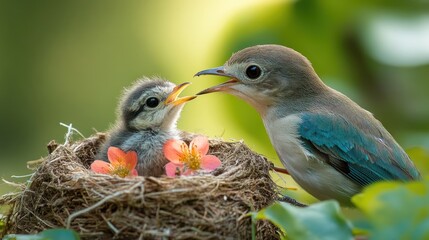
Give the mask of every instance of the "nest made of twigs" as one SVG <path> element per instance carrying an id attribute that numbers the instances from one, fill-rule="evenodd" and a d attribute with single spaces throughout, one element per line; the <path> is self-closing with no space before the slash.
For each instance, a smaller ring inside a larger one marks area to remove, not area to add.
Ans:
<path id="1" fill-rule="evenodd" d="M 253 152 L 243 142 L 227 142 L 211 139 L 209 153 L 218 156 L 222 162 L 222 166 L 210 174 L 174 178 L 160 177 L 148 177 L 122 178 L 112 176 L 95 174 L 88 169 L 100 144 L 104 141 L 104 135 L 98 135 L 72 144 L 60 145 L 50 145 L 50 153 L 38 168 L 22 191 L 14 195 L 3 196 L 0 200 L 0 204 L 12 204 L 11 211 L 7 218 L 4 234 L 13 233 L 33 233 L 52 228 L 71 228 L 77 231 L 83 239 L 91 239 L 250 239 L 252 234 L 252 224 L 248 213 L 266 207 L 278 197 L 278 188 L 268 174 L 272 164 L 262 156 Z M 256 239 L 278 239 L 277 230 L 271 223 L 259 220 L 256 224 Z"/>

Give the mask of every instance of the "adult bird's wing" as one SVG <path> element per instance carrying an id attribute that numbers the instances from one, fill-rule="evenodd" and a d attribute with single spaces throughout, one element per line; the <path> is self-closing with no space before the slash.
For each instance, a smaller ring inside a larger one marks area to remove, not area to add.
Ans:
<path id="1" fill-rule="evenodd" d="M 377 122 L 378 126 L 371 125 L 367 124 L 367 129 L 361 129 L 351 123 L 344 118 L 331 114 L 304 113 L 301 116 L 302 121 L 299 127 L 299 133 L 306 148 L 320 160 L 324 161 L 355 182 L 363 186 L 381 180 L 402 180 L 419 179 L 419 174 L 408 156 L 383 127 Z M 382 129 L 375 128 L 380 126 Z"/>

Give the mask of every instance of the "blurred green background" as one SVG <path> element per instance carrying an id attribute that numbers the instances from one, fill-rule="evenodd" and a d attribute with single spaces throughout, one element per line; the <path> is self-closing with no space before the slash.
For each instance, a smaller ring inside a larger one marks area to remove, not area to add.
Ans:
<path id="1" fill-rule="evenodd" d="M 344 93 L 373 113 L 405 148 L 422 147 L 429 149 L 429 0 L 326 1 L 306 0 L 266 0 L 154 1 L 77 0 L 71 1 L 23 1 L 1 0 L 0 5 L 0 178 L 17 181 L 10 176 L 31 173 L 26 168 L 26 161 L 37 159 L 47 154 L 46 145 L 52 138 L 63 143 L 66 130 L 59 122 L 70 123 L 86 136 L 108 129 L 115 120 L 115 111 L 118 98 L 123 89 L 141 76 L 159 75 L 177 83 L 188 81 L 194 82 L 183 94 L 191 94 L 227 79 L 216 77 L 192 78 L 197 71 L 221 65 L 236 51 L 255 44 L 274 43 L 292 47 L 309 58 L 321 78 L 330 86 Z M 200 97 L 186 106 L 179 123 L 180 129 L 228 139 L 243 139 L 251 147 L 279 165 L 277 157 L 269 142 L 261 121 L 255 111 L 241 100 L 225 94 L 217 93 Z M 0 194 L 12 189 L 0 182 Z M 287 186 L 295 185 L 287 177 Z"/>

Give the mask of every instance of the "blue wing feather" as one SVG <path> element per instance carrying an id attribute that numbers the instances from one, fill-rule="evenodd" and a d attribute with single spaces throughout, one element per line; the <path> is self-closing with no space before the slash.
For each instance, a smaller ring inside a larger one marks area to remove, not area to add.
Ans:
<path id="1" fill-rule="evenodd" d="M 366 129 L 361 129 L 351 123 L 343 118 L 332 114 L 326 114 L 306 113 L 301 115 L 302 121 L 298 130 L 305 147 L 311 152 L 318 156 L 348 177 L 359 184 L 364 186 L 376 181 L 385 180 L 407 180 L 419 178 L 419 173 L 412 163 L 408 156 L 386 131 L 386 134 L 382 134 L 383 129 L 374 130 L 374 126 L 370 126 Z"/>

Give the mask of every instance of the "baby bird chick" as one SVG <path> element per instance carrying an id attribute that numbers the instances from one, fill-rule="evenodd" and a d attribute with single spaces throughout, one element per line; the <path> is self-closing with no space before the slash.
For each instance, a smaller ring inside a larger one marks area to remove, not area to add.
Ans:
<path id="1" fill-rule="evenodd" d="M 114 146 L 126 151 L 136 151 L 138 156 L 138 162 L 136 168 L 140 176 L 160 176 L 165 172 L 164 167 L 168 160 L 164 157 L 163 150 L 164 143 L 169 139 L 180 139 L 179 135 L 180 131 L 176 128 L 176 124 L 185 103 L 195 98 L 197 96 L 190 96 L 179 98 L 176 97 L 191 83 L 184 83 L 176 86 L 175 84 L 159 78 L 145 78 L 136 82 L 132 87 L 124 92 L 118 107 L 118 118 L 115 127 L 109 131 L 107 139 L 95 158 L 108 161 L 107 155 L 107 151 L 110 146 Z"/>

